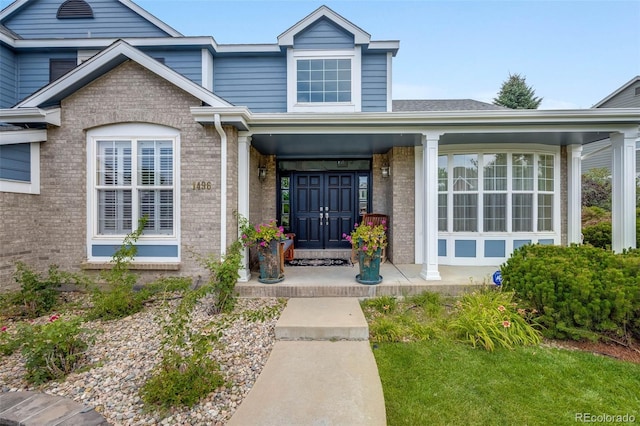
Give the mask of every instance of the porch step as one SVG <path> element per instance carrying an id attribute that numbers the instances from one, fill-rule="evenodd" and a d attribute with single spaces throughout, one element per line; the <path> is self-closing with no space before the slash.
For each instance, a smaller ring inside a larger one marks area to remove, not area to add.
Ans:
<path id="1" fill-rule="evenodd" d="M 295 258 L 300 259 L 318 259 L 327 258 L 346 259 L 350 259 L 351 255 L 351 249 L 329 249 L 325 250 L 305 249 L 301 249 L 295 248 Z"/>
<path id="2" fill-rule="evenodd" d="M 329 297 L 327 298 L 293 298 L 289 300 L 276 325 L 275 330 L 276 339 L 281 340 L 368 340 L 369 330 L 357 298 Z"/>

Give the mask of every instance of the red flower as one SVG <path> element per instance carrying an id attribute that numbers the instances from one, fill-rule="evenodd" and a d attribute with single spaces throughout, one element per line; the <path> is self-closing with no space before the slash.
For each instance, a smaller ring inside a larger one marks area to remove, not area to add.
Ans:
<path id="1" fill-rule="evenodd" d="M 53 315 L 49 318 L 49 322 L 53 322 L 61 317 L 58 316 L 60 315 L 55 314 Z"/>
<path id="2" fill-rule="evenodd" d="M 7 331 L 7 327 L 6 326 L 2 326 L 4 327 L 0 328 L 0 332 L 5 332 Z"/>

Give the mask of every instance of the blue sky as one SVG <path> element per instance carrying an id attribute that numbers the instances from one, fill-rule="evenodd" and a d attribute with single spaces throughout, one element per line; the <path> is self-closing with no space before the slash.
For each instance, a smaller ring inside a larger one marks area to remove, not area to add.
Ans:
<path id="1" fill-rule="evenodd" d="M 604 0 L 471 1 L 401 0 L 289 0 L 281 1 L 233 0 L 136 0 L 137 4 L 185 35 L 212 36 L 220 44 L 253 43 L 276 43 L 278 35 L 319 7 L 324 4 L 370 34 L 373 40 L 400 40 L 400 49 L 394 61 L 393 78 L 393 99 L 430 99 L 471 98 L 490 102 L 510 72 L 526 76 L 527 81 L 543 99 L 541 109 L 588 108 L 640 73 L 640 0 L 626 1 Z M 11 1 L 0 0 L 0 7 L 6 7 Z"/>

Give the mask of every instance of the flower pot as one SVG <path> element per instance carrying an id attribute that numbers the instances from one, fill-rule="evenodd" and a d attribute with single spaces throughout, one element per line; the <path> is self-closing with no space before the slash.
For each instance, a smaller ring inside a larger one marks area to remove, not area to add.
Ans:
<path id="1" fill-rule="evenodd" d="M 360 249 L 358 252 L 359 268 L 360 272 L 356 277 L 356 281 L 362 284 L 372 285 L 380 283 L 383 277 L 379 274 L 380 270 L 381 256 L 381 250 L 380 248 L 375 251 L 373 255 L 369 255 Z"/>
<path id="2" fill-rule="evenodd" d="M 258 278 L 258 282 L 270 284 L 280 282 L 284 280 L 284 273 L 281 267 L 280 257 L 281 245 L 279 240 L 272 240 L 264 246 L 259 243 L 257 248 L 260 270 L 260 277 Z"/>

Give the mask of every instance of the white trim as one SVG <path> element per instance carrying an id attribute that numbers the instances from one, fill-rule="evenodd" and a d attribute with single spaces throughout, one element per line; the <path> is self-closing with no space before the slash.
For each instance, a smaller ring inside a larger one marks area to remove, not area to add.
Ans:
<path id="1" fill-rule="evenodd" d="M 250 162 L 251 134 L 242 132 L 238 136 L 238 214 L 249 220 L 250 210 Z M 239 271 L 239 277 L 238 281 L 243 282 L 248 282 L 251 277 L 251 273 L 249 265 L 249 249 L 245 247 L 241 251 L 241 266 Z"/>
<path id="2" fill-rule="evenodd" d="M 293 46 L 295 36 L 310 26 L 323 17 L 327 18 L 353 35 L 355 44 L 368 44 L 370 41 L 370 35 L 329 8 L 323 5 L 278 36 L 278 44 L 281 46 Z"/>
<path id="3" fill-rule="evenodd" d="M 415 248 L 415 263 L 420 265 L 423 261 L 424 251 L 423 217 L 424 213 L 424 193 L 423 188 L 425 183 L 423 175 L 423 153 L 424 149 L 422 145 L 414 147 L 414 171 L 415 175 L 414 190 L 415 193 L 414 212 L 414 230 L 415 236 L 414 240 Z"/>
<path id="4" fill-rule="evenodd" d="M 581 184 L 582 172 L 582 151 L 583 147 L 580 145 L 569 145 L 567 148 L 567 244 L 582 244 L 582 226 L 581 222 L 582 188 Z"/>
<path id="5" fill-rule="evenodd" d="M 28 108 L 20 108 L 0 109 L 0 121 L 8 123 L 13 123 L 26 124 L 35 123 L 50 124 L 56 126 L 61 126 L 61 109 L 59 108 L 43 109 L 35 107 L 30 107 Z"/>
<path id="6" fill-rule="evenodd" d="M 442 133 L 428 132 L 422 135 L 423 154 L 422 159 L 423 163 L 423 209 L 422 213 L 423 229 L 423 250 L 422 269 L 419 275 L 426 280 L 441 280 L 438 268 L 438 154 L 438 143 Z"/>
<path id="7" fill-rule="evenodd" d="M 636 248 L 636 216 L 635 212 L 636 204 L 636 141 L 639 135 L 637 131 L 632 133 L 612 133 L 610 137 L 612 145 L 612 162 L 611 166 L 612 174 L 612 248 L 614 252 L 622 252 L 624 248 Z"/>
<path id="8" fill-rule="evenodd" d="M 393 112 L 393 99 L 392 88 L 393 84 L 392 77 L 392 68 L 393 70 L 392 62 L 392 58 L 393 54 L 389 51 L 387 54 L 387 79 L 386 84 L 387 90 L 386 97 L 387 95 L 386 108 L 386 112 Z"/>
<path id="9" fill-rule="evenodd" d="M 0 131 L 0 145 L 5 145 L 26 143 L 39 142 L 45 142 L 47 139 L 47 132 L 44 128 L 40 130 L 22 130 Z"/>
<path id="10" fill-rule="evenodd" d="M 121 245 L 125 235 L 99 235 L 97 227 L 96 188 L 95 182 L 96 172 L 96 145 L 98 140 L 118 138 L 133 140 L 153 138 L 164 139 L 171 139 L 173 143 L 173 183 L 174 199 L 173 212 L 174 218 L 173 235 L 142 235 L 137 242 L 138 245 L 175 245 L 179 248 L 177 257 L 158 258 L 144 257 L 134 263 L 148 263 L 172 261 L 180 261 L 182 248 L 180 243 L 181 237 L 181 178 L 180 161 L 181 142 L 180 132 L 176 129 L 164 126 L 144 123 L 125 123 L 102 126 L 87 131 L 86 141 L 87 165 L 87 207 L 87 228 L 87 258 L 89 262 L 102 262 L 109 261 L 111 257 L 92 256 L 92 245 Z M 137 225 L 137 206 L 134 200 L 133 211 L 133 218 Z M 132 174 L 136 174 L 137 164 L 134 157 L 132 161 Z M 133 149 L 132 154 L 137 155 Z"/>
<path id="11" fill-rule="evenodd" d="M 361 50 L 360 46 L 356 46 L 352 49 L 336 50 L 295 50 L 290 47 L 287 51 L 287 111 L 298 113 L 315 113 L 319 112 L 328 113 L 355 113 L 361 111 L 362 98 L 361 91 L 361 77 L 362 73 L 361 54 Z M 297 61 L 306 59 L 351 59 L 351 102 L 313 103 L 314 102 L 302 103 L 297 102 Z"/>
<path id="12" fill-rule="evenodd" d="M 513 191 L 512 161 L 510 155 L 507 164 L 507 191 L 501 191 L 507 193 L 506 224 L 506 232 L 483 231 L 482 194 L 483 196 L 482 167 L 478 168 L 478 232 L 453 232 L 453 225 L 452 188 L 450 182 L 448 188 L 447 231 L 438 231 L 436 240 L 446 240 L 446 256 L 438 256 L 439 264 L 454 265 L 484 265 L 491 266 L 505 262 L 513 251 L 514 240 L 529 240 L 533 243 L 543 240 L 553 240 L 554 244 L 561 244 L 561 199 L 562 177 L 560 172 L 561 168 L 561 151 L 559 146 L 536 144 L 514 144 L 468 144 L 440 146 L 439 155 L 474 154 L 492 154 L 501 153 L 512 154 L 517 153 L 534 154 L 533 187 L 531 191 Z M 553 189 L 553 231 L 537 231 L 538 223 L 538 194 L 552 194 L 548 191 L 540 191 L 538 185 L 539 155 L 553 155 L 554 184 Z M 518 232 L 512 231 L 512 205 L 510 200 L 513 193 L 532 193 L 532 224 L 534 231 Z M 485 257 L 484 244 L 485 240 L 498 240 L 505 241 L 505 257 Z M 472 240 L 476 243 L 476 257 L 455 257 L 455 241 Z M 449 177 L 452 178 L 452 161 L 448 161 Z"/>
<path id="13" fill-rule="evenodd" d="M 40 143 L 36 142 L 30 142 L 30 182 L 25 182 L 1 179 L 0 180 L 0 192 L 31 194 L 37 195 L 40 194 Z"/>
<path id="14" fill-rule="evenodd" d="M 201 59 L 202 65 L 201 80 L 202 86 L 207 90 L 213 92 L 213 57 L 210 52 L 206 49 L 201 49 Z"/>

